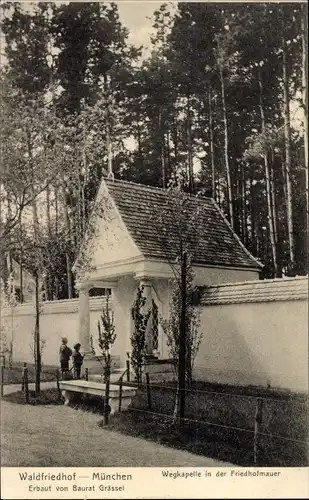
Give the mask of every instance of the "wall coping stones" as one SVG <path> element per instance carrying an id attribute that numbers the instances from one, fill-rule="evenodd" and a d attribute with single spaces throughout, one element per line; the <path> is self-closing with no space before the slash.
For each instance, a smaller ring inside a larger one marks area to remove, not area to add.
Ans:
<path id="1" fill-rule="evenodd" d="M 298 277 L 277 279 L 249 281 L 240 283 L 231 283 L 200 287 L 199 290 L 200 305 L 204 306 L 213 305 L 243 303 L 266 302 L 280 301 L 303 300 L 308 300 L 308 276 L 300 276 Z"/>

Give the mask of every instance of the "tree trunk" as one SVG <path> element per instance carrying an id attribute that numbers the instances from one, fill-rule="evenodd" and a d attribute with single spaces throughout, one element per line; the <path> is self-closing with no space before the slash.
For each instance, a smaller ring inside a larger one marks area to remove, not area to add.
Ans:
<path id="1" fill-rule="evenodd" d="M 71 244 L 71 233 L 70 228 L 68 211 L 67 204 L 65 186 L 65 182 L 63 174 L 61 174 L 61 185 L 63 202 L 64 218 L 65 235 L 66 241 L 66 247 L 69 243 L 69 247 Z M 69 250 L 66 250 L 65 255 L 66 260 L 67 282 L 67 289 L 68 299 L 74 298 L 73 297 L 72 274 L 70 261 Z"/>
<path id="2" fill-rule="evenodd" d="M 232 194 L 232 190 L 231 177 L 229 157 L 229 145 L 228 128 L 227 111 L 226 107 L 225 88 L 224 78 L 222 69 L 220 69 L 221 94 L 224 125 L 224 155 L 226 172 L 227 184 L 227 192 L 229 215 L 230 223 L 233 229 L 234 227 L 233 203 Z"/>
<path id="3" fill-rule="evenodd" d="M 271 156 L 272 162 L 271 160 L 270 173 L 270 180 L 271 200 L 272 217 L 273 221 L 274 237 L 275 239 L 276 245 L 277 247 L 278 241 L 277 221 L 276 206 L 275 186 L 274 173 L 274 155 L 272 150 Z"/>
<path id="4" fill-rule="evenodd" d="M 40 266 L 40 262 L 36 263 L 37 268 L 34 274 L 35 280 L 35 303 L 36 311 L 35 334 L 34 333 L 35 340 L 35 351 L 36 355 L 35 360 L 35 367 L 36 373 L 35 390 L 38 395 L 40 392 L 40 349 L 38 345 L 40 346 L 39 319 L 39 284 L 38 269 Z M 40 251 L 38 247 L 39 235 L 39 225 L 36 199 L 34 198 L 34 194 L 32 191 L 33 199 L 31 204 L 32 208 L 33 225 L 34 235 L 34 242 L 36 250 L 38 254 L 36 258 L 39 262 L 41 256 L 40 255 Z M 27 140 L 28 152 L 31 163 L 32 169 L 32 173 L 34 176 L 33 163 L 33 155 L 31 139 L 31 135 L 29 130 L 27 130 Z"/>
<path id="5" fill-rule="evenodd" d="M 277 253 L 275 235 L 273 219 L 273 215 L 271 197 L 270 169 L 269 166 L 268 156 L 264 155 L 265 176 L 266 182 L 266 192 L 268 212 L 269 227 L 270 239 L 272 251 L 274 270 L 276 276 L 278 271 L 277 260 Z"/>
<path id="6" fill-rule="evenodd" d="M 74 298 L 73 297 L 73 284 L 71 267 L 70 258 L 70 257 L 67 251 L 65 254 L 66 261 L 67 275 L 67 281 L 68 295 L 68 299 Z"/>
<path id="7" fill-rule="evenodd" d="M 161 148 L 161 159 L 162 177 L 162 188 L 165 189 L 166 187 L 166 171 L 165 158 L 164 149 L 164 145 L 162 145 Z"/>
<path id="8" fill-rule="evenodd" d="M 268 156 L 266 152 L 263 157 L 265 171 L 266 189 L 268 220 L 269 229 L 271 245 L 272 253 L 272 257 L 275 275 L 277 275 L 278 270 L 277 261 L 277 250 L 275 236 L 273 215 L 271 193 L 270 172 Z M 266 128 L 265 123 L 265 119 L 263 101 L 263 88 L 260 70 L 258 70 L 258 74 L 260 95 L 260 100 L 259 104 L 261 120 L 261 124 L 262 132 L 265 133 Z"/>
<path id="9" fill-rule="evenodd" d="M 308 69 L 308 31 L 307 10 L 307 6 L 303 4 L 302 7 L 301 29 L 302 33 L 302 99 L 303 103 L 304 123 L 304 154 L 305 172 L 306 194 L 307 216 L 307 226 L 309 223 L 309 175 L 308 168 L 309 170 L 308 161 L 308 139 L 309 141 L 308 132 L 308 85 L 307 81 Z"/>
<path id="10" fill-rule="evenodd" d="M 51 215 L 50 210 L 51 212 L 50 193 L 50 187 L 51 186 L 47 185 L 46 190 L 46 212 L 47 226 L 48 234 L 50 237 L 52 232 L 51 229 Z M 52 293 L 51 286 L 50 273 L 47 269 L 46 271 L 45 284 L 46 295 L 46 299 L 48 300 L 52 300 Z"/>
<path id="11" fill-rule="evenodd" d="M 107 178 L 112 179 L 114 179 L 114 177 L 112 165 L 112 150 L 111 133 L 110 112 L 109 89 L 109 83 L 107 74 L 105 73 L 103 78 L 104 80 L 104 86 L 103 84 L 106 106 L 106 138 L 107 158 L 108 162 L 107 169 Z"/>
<path id="12" fill-rule="evenodd" d="M 76 195 L 78 200 L 77 205 L 77 210 L 75 213 L 75 222 L 74 227 L 75 225 L 73 232 L 75 236 L 75 240 L 78 242 L 81 241 L 83 232 L 82 229 L 82 209 L 81 204 L 82 206 L 81 199 L 81 181 L 80 176 L 81 178 L 81 173 L 79 173 L 78 178 L 77 185 L 78 183 L 78 189 L 76 189 Z"/>
<path id="13" fill-rule="evenodd" d="M 248 238 L 247 217 L 247 202 L 246 181 L 246 172 L 244 164 L 242 167 L 242 175 L 241 190 L 242 210 L 242 216 L 243 236 L 243 240 L 246 246 L 247 246 L 248 242 Z"/>
<path id="14" fill-rule="evenodd" d="M 54 279 L 54 299 L 57 300 L 59 299 L 59 281 L 57 275 L 56 275 Z"/>
<path id="15" fill-rule="evenodd" d="M 24 302 L 23 297 L 23 265 L 21 260 L 19 265 L 20 277 L 20 303 L 22 304 Z"/>
<path id="16" fill-rule="evenodd" d="M 224 189 L 222 189 L 221 180 L 219 177 L 217 184 L 217 202 L 220 209 L 221 211 L 222 209 L 222 195 L 224 199 Z"/>
<path id="17" fill-rule="evenodd" d="M 164 127 L 162 115 L 162 110 L 159 108 L 158 114 L 159 113 L 158 117 L 160 136 L 161 139 L 160 144 L 161 167 L 162 183 L 162 188 L 165 189 L 166 187 L 166 171 L 165 150 L 165 144 Z"/>
<path id="18" fill-rule="evenodd" d="M 258 255 L 257 251 L 256 230 L 256 206 L 254 187 L 253 182 L 252 175 L 250 175 L 250 195 L 251 201 L 250 199 L 251 219 L 251 249 L 254 255 L 256 256 Z"/>
<path id="19" fill-rule="evenodd" d="M 107 378 L 105 381 L 105 393 L 104 412 L 104 419 L 103 421 L 104 425 L 108 425 L 109 417 L 109 403 L 110 385 L 110 373 L 107 377 Z"/>
<path id="20" fill-rule="evenodd" d="M 32 200 L 31 204 L 32 210 L 33 225 L 34 235 L 34 241 L 37 242 L 38 240 L 38 228 L 39 224 L 38 220 L 37 205 L 34 191 L 32 185 Z M 31 139 L 31 134 L 28 128 L 26 131 L 28 155 L 29 156 L 32 173 L 33 178 L 34 176 L 33 159 L 33 155 Z"/>
<path id="21" fill-rule="evenodd" d="M 290 116 L 290 109 L 289 88 L 287 64 L 287 51 L 285 38 L 282 39 L 283 59 L 283 79 L 284 113 L 284 126 L 285 148 L 285 169 L 286 175 L 287 197 L 287 214 L 288 234 L 289 244 L 290 264 L 292 271 L 295 266 L 294 243 L 293 216 L 292 186 L 291 173 L 291 139 Z"/>
<path id="22" fill-rule="evenodd" d="M 172 170 L 171 157 L 170 136 L 170 131 L 168 127 L 166 133 L 165 149 L 167 153 L 167 176 L 169 180 L 171 175 Z"/>
<path id="23" fill-rule="evenodd" d="M 190 99 L 188 96 L 187 101 L 187 137 L 188 159 L 188 165 L 189 187 L 189 192 L 192 193 L 194 192 L 194 185 L 193 164 L 193 160 L 192 139 L 192 131 L 191 114 L 190 103 Z"/>
<path id="24" fill-rule="evenodd" d="M 241 180 L 241 173 L 240 175 L 241 170 L 239 165 L 236 165 L 236 169 L 234 166 L 234 171 L 236 174 L 236 178 L 234 184 L 234 202 L 233 206 L 234 210 L 234 230 L 241 239 L 242 235 L 242 220 L 240 214 L 240 202 Z"/>
<path id="25" fill-rule="evenodd" d="M 36 353 L 35 360 L 35 389 L 36 395 L 40 395 L 40 389 L 41 367 L 41 353 L 40 330 L 40 313 L 39 290 L 39 281 L 38 272 L 35 272 L 35 307 L 36 311 L 35 334 L 35 355 Z"/>
<path id="26" fill-rule="evenodd" d="M 50 188 L 47 184 L 46 191 L 46 210 L 47 226 L 49 237 L 51 234 L 51 224 L 50 205 Z"/>
<path id="27" fill-rule="evenodd" d="M 82 217 L 82 226 L 81 224 L 82 231 L 82 235 L 86 234 L 85 233 L 86 227 L 86 206 L 85 191 L 84 182 L 81 187 L 81 199 L 82 209 L 81 213 Z"/>
<path id="28" fill-rule="evenodd" d="M 279 246 L 278 234 L 277 215 L 276 201 L 275 190 L 274 167 L 273 152 L 272 154 L 272 165 L 270 169 L 270 182 L 272 211 L 273 222 L 274 230 L 274 235 L 276 247 L 277 263 L 277 270 L 276 277 L 282 277 L 281 261 L 280 257 Z"/>
<path id="29" fill-rule="evenodd" d="M 178 125 L 176 120 L 175 122 L 173 134 L 174 152 L 174 158 L 175 166 L 174 173 L 178 172 L 177 171 L 178 163 Z"/>
<path id="30" fill-rule="evenodd" d="M 88 168 L 86 150 L 86 129 L 84 125 L 83 130 L 84 143 L 83 148 L 83 168 L 80 191 L 81 195 L 81 216 L 82 222 L 81 226 L 82 230 L 82 237 L 84 236 L 86 228 L 86 222 L 87 212 L 86 208 L 85 189 L 88 176 Z"/>
<path id="31" fill-rule="evenodd" d="M 179 380 L 177 383 L 175 398 L 173 414 L 173 423 L 175 426 L 178 422 L 179 424 L 179 415 L 180 397 L 180 389 Z"/>
<path id="32" fill-rule="evenodd" d="M 181 275 L 181 310 L 179 340 L 179 357 L 178 372 L 179 394 L 179 417 L 181 423 L 185 416 L 185 403 L 186 371 L 186 328 L 187 286 L 187 279 L 186 275 L 187 271 L 187 256 L 186 252 L 182 252 Z"/>
<path id="33" fill-rule="evenodd" d="M 58 195 L 58 186 L 56 183 L 54 187 L 55 201 L 55 231 L 56 235 L 58 234 L 59 218 L 59 212 Z"/>
<path id="34" fill-rule="evenodd" d="M 20 303 L 23 303 L 24 301 L 23 286 L 23 235 L 22 216 L 20 212 L 19 218 L 20 236 L 20 264 L 19 262 L 20 268 Z"/>
<path id="35" fill-rule="evenodd" d="M 212 197 L 216 202 L 216 178 L 215 165 L 214 144 L 214 132 L 213 123 L 212 102 L 212 91 L 210 86 L 208 94 L 209 102 L 209 132 L 210 150 L 211 164 L 211 168 L 212 176 L 211 174 L 212 184 Z"/>
<path id="36" fill-rule="evenodd" d="M 285 207 L 287 207 L 287 189 L 286 178 L 285 163 L 283 155 L 280 154 L 281 160 L 282 176 L 283 184 L 283 193 L 284 197 Z"/>
<path id="37" fill-rule="evenodd" d="M 193 372 L 192 368 L 193 364 L 192 355 L 191 345 L 189 342 L 187 346 L 186 361 L 186 369 L 187 383 L 188 387 L 192 387 L 193 379 Z"/>
<path id="38" fill-rule="evenodd" d="M 109 116 L 108 114 L 108 119 L 106 123 L 106 137 L 107 149 L 108 167 L 107 172 L 107 176 L 109 179 L 113 179 L 114 177 L 112 167 L 112 147 L 110 135 L 110 129 Z"/>

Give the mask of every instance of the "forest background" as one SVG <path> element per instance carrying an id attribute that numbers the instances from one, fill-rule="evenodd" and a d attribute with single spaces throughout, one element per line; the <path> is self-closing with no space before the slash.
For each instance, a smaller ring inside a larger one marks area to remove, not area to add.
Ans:
<path id="1" fill-rule="evenodd" d="M 1 5 L 2 48 L 1 57 L 1 277 L 6 284 L 16 261 L 19 267 L 20 300 L 23 301 L 23 270 L 29 271 L 42 282 L 42 295 L 47 301 L 76 297 L 72 267 L 82 241 L 98 187 L 103 176 L 112 168 L 115 178 L 165 188 L 176 181 L 181 183 L 186 191 L 199 196 L 212 196 L 223 211 L 242 242 L 265 265 L 262 277 L 277 277 L 307 274 L 308 152 L 307 110 L 308 106 L 307 71 L 307 5 L 303 3 L 191 3 L 157 4 L 152 17 L 151 42 L 147 50 L 132 45 L 128 30 L 120 21 L 117 3 L 57 3 L 41 2 L 29 4 L 7 2 Z"/>

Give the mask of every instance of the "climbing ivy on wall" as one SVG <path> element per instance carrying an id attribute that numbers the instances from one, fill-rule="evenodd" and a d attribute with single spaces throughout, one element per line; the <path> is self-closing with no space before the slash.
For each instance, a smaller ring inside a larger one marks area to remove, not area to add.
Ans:
<path id="1" fill-rule="evenodd" d="M 146 299 L 143 295 L 144 286 L 140 286 L 137 290 L 137 294 L 132 310 L 132 318 L 134 323 L 133 330 L 131 336 L 131 343 L 132 347 L 131 358 L 131 362 L 135 375 L 137 383 L 140 384 L 142 379 L 142 368 L 145 357 L 146 351 L 145 339 L 145 335 L 147 324 L 150 318 L 151 310 L 145 312 L 144 310 Z"/>

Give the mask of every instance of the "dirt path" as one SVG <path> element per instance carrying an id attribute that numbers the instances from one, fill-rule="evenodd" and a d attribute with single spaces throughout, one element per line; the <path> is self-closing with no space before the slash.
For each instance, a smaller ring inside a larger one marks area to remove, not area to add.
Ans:
<path id="1" fill-rule="evenodd" d="M 1 406 L 1 466 L 32 467 L 40 466 L 93 467 L 107 467 L 116 466 L 120 467 L 149 466 L 175 467 L 186 466 L 191 467 L 230 466 L 230 464 L 223 463 L 187 452 L 165 447 L 161 445 L 141 439 L 102 429 L 98 424 L 101 420 L 100 416 L 64 406 L 36 406 L 16 404 L 2 401 Z"/>

